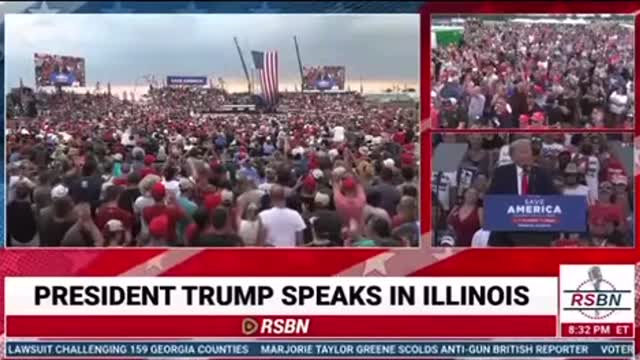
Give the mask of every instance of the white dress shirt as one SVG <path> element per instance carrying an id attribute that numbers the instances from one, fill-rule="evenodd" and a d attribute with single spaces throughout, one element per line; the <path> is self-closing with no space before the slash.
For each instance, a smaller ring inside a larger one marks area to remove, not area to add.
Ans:
<path id="1" fill-rule="evenodd" d="M 522 182 L 524 174 L 524 170 L 522 167 L 518 166 L 516 166 L 517 172 L 517 183 L 518 195 L 523 195 L 522 188 Z"/>
<path id="2" fill-rule="evenodd" d="M 475 232 L 472 238 L 471 247 L 489 247 L 489 241 L 491 232 L 487 230 L 485 230 L 481 228 Z"/>

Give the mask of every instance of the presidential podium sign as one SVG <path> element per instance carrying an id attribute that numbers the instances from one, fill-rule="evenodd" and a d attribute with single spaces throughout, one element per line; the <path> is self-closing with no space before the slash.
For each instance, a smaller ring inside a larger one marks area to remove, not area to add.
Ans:
<path id="1" fill-rule="evenodd" d="M 530 195 L 523 196 L 519 195 L 487 195 L 484 199 L 485 222 L 483 227 L 487 230 L 494 231 L 510 231 L 515 232 L 519 231 L 558 232 L 586 232 L 587 200 L 582 196 L 572 196 L 552 195 L 548 196 Z"/>

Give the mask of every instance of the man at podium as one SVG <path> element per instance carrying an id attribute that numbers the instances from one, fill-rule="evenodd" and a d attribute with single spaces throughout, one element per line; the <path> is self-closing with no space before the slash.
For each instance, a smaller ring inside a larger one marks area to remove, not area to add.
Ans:
<path id="1" fill-rule="evenodd" d="M 555 195 L 559 194 L 554 186 L 551 176 L 543 169 L 534 165 L 534 159 L 531 140 L 527 139 L 519 139 L 512 142 L 509 149 L 509 153 L 513 163 L 497 167 L 486 195 Z M 492 231 L 489 240 L 489 246 L 550 246 L 555 233 L 535 232 L 502 232 Z M 485 216 L 502 216 L 502 214 L 489 214 Z"/>

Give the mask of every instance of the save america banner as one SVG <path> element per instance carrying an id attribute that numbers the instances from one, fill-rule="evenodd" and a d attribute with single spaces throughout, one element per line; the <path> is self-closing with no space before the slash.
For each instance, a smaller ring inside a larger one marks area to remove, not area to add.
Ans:
<path id="1" fill-rule="evenodd" d="M 484 229 L 492 231 L 514 231 L 565 232 L 584 232 L 586 228 L 587 204 L 586 197 L 580 196 L 565 196 L 561 195 L 543 196 L 531 195 L 527 196 L 515 195 L 487 195 L 484 200 L 485 220 Z"/>

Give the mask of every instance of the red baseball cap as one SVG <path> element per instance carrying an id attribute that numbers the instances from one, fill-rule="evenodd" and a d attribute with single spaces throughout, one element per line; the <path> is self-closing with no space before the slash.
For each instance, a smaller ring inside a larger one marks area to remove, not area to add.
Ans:
<path id="1" fill-rule="evenodd" d="M 532 115 L 531 119 L 535 122 L 537 122 L 539 123 L 544 121 L 544 114 L 541 112 L 536 112 Z"/>
<path id="2" fill-rule="evenodd" d="M 164 185 L 159 182 L 154 184 L 151 190 L 151 195 L 154 200 L 159 201 L 163 200 L 165 198 L 166 194 L 166 189 Z"/>
<path id="3" fill-rule="evenodd" d="M 345 191 L 350 191 L 355 190 L 356 186 L 357 185 L 355 180 L 351 176 L 347 176 L 342 182 L 342 189 Z"/>

